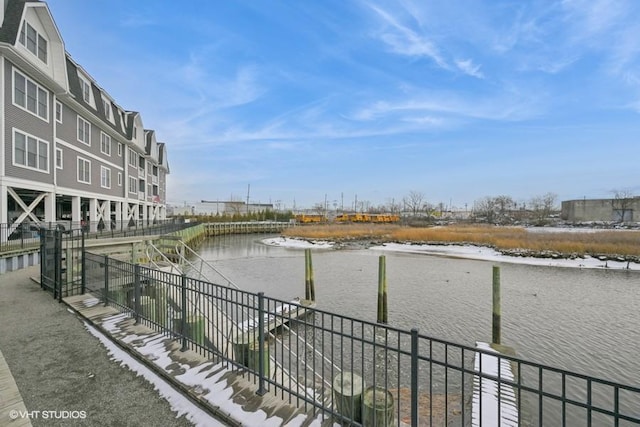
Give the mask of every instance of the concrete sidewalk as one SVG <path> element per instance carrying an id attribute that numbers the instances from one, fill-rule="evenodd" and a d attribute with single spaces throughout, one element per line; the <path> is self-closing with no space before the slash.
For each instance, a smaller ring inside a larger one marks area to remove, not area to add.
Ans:
<path id="1" fill-rule="evenodd" d="M 0 426 L 24 426 L 30 421 L 33 426 L 193 426 L 184 416 L 178 417 L 167 401 L 161 398 L 150 383 L 132 371 L 124 368 L 112 360 L 103 344 L 88 332 L 82 321 L 64 304 L 60 304 L 29 278 L 39 276 L 39 266 L 0 275 L 0 350 L 10 371 L 0 369 Z M 12 409 L 30 412 L 28 417 L 19 416 L 14 421 Z M 11 375 L 15 380 L 19 394 L 9 386 Z M 20 395 L 25 407 L 19 407 Z"/>

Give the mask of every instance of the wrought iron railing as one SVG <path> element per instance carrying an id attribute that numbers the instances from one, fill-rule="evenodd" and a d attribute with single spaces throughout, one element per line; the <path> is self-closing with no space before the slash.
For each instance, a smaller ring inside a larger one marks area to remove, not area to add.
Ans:
<path id="1" fill-rule="evenodd" d="M 85 252 L 84 288 L 138 321 L 180 340 L 183 349 L 192 349 L 246 376 L 257 385 L 258 393 L 273 393 L 318 417 L 342 422 L 369 425 L 458 426 L 624 426 L 640 424 L 640 388 L 588 376 L 502 354 L 484 346 L 470 347 L 423 335 L 417 329 L 405 330 L 320 310 L 304 301 L 286 301 L 190 278 Z"/>

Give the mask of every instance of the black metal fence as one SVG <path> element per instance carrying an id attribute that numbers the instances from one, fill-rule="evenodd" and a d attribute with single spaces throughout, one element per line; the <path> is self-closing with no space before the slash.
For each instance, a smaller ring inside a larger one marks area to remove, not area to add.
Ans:
<path id="1" fill-rule="evenodd" d="M 84 232 L 87 239 L 127 237 L 168 234 L 195 225 L 195 223 L 187 223 L 182 220 L 170 219 L 159 221 L 143 221 L 115 222 L 105 225 L 102 221 L 93 223 L 87 222 L 72 222 L 68 221 L 48 222 L 26 222 L 18 225 L 12 224 L 0 224 L 0 253 L 33 249 L 40 247 L 43 230 L 61 230 L 65 232 L 73 231 L 73 233 Z M 63 240 L 68 237 L 71 233 L 63 233 Z"/>
<path id="2" fill-rule="evenodd" d="M 60 228 L 49 229 L 41 228 L 40 233 L 40 283 L 42 288 L 52 293 L 54 297 L 60 301 L 64 297 L 84 293 L 83 266 L 85 243 L 85 234 L 80 230 L 64 230 Z"/>
<path id="3" fill-rule="evenodd" d="M 357 425 L 468 426 L 627 426 L 640 424 L 640 388 L 591 377 L 497 353 L 488 347 L 470 347 L 423 335 L 417 330 L 404 330 L 316 309 L 301 301 L 284 301 L 186 277 L 85 252 L 84 289 L 102 298 L 105 303 L 131 315 L 139 322 L 179 339 L 183 349 L 191 349 L 247 376 L 257 385 L 258 393 L 275 393 L 283 399 L 319 416 Z"/>

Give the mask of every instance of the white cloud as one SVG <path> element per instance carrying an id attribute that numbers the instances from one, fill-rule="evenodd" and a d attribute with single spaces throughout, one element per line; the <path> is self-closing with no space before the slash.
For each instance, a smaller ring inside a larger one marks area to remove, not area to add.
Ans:
<path id="1" fill-rule="evenodd" d="M 458 68 L 467 75 L 481 79 L 485 77 L 480 70 L 481 66 L 474 64 L 470 58 L 466 60 L 456 60 L 455 62 Z"/>

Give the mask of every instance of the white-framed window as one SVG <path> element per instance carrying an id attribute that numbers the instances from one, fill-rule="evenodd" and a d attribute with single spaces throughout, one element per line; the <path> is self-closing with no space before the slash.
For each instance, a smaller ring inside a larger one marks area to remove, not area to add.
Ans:
<path id="1" fill-rule="evenodd" d="M 56 155 L 55 160 L 56 168 L 59 169 L 63 169 L 63 153 L 62 149 L 58 148 L 56 148 L 55 151 Z"/>
<path id="2" fill-rule="evenodd" d="M 48 108 L 49 92 L 21 73 L 14 69 L 13 77 L 14 81 L 13 104 L 28 111 L 46 121 L 48 121 Z"/>
<path id="3" fill-rule="evenodd" d="M 136 152 L 129 148 L 129 161 L 128 161 L 130 166 L 137 167 L 138 165 L 138 155 Z"/>
<path id="4" fill-rule="evenodd" d="M 78 126 L 78 141 L 82 142 L 90 146 L 91 144 L 91 124 L 80 116 L 79 115 L 77 120 Z"/>
<path id="5" fill-rule="evenodd" d="M 62 123 L 62 112 L 63 108 L 62 104 L 58 101 L 56 101 L 55 104 L 55 118 L 56 122 L 61 123 Z"/>
<path id="6" fill-rule="evenodd" d="M 136 139 L 137 137 L 137 129 L 134 125 L 133 130 L 133 139 Z"/>
<path id="7" fill-rule="evenodd" d="M 128 189 L 129 193 L 137 194 L 138 192 L 138 183 L 136 178 L 130 176 L 129 178 Z"/>
<path id="8" fill-rule="evenodd" d="M 118 143 L 117 148 L 118 146 L 117 150 L 118 156 L 122 157 L 122 147 L 123 147 L 122 143 Z"/>
<path id="9" fill-rule="evenodd" d="M 111 187 L 111 169 L 107 168 L 108 167 L 101 166 L 101 187 L 104 188 L 110 189 Z"/>
<path id="10" fill-rule="evenodd" d="M 79 75 L 79 81 L 81 89 L 82 96 L 84 101 L 87 103 L 92 105 L 91 89 L 91 85 L 90 82 L 83 77 Z"/>
<path id="11" fill-rule="evenodd" d="M 122 173 L 120 172 L 118 172 L 117 177 L 117 182 L 119 187 L 122 186 Z"/>
<path id="12" fill-rule="evenodd" d="M 24 21 L 23 22 L 19 37 L 19 42 L 24 46 L 32 53 L 38 57 L 42 62 L 47 63 L 47 58 L 48 44 L 46 39 L 41 35 L 28 22 Z"/>
<path id="13" fill-rule="evenodd" d="M 13 164 L 17 166 L 42 172 L 49 173 L 49 144 L 48 142 L 14 129 L 13 136 Z"/>
<path id="14" fill-rule="evenodd" d="M 90 160 L 79 157 L 77 159 L 77 180 L 82 183 L 91 184 L 91 164 Z"/>
<path id="15" fill-rule="evenodd" d="M 100 136 L 101 144 L 101 152 L 106 155 L 111 156 L 111 137 L 102 131 Z"/>
<path id="16" fill-rule="evenodd" d="M 126 119 L 126 115 L 124 112 L 124 111 L 119 110 L 120 116 L 120 123 L 122 132 L 125 133 L 126 131 L 126 123 L 127 123 Z"/>
<path id="17" fill-rule="evenodd" d="M 114 124 L 114 118 L 111 103 L 112 102 L 108 99 L 103 97 L 102 99 L 103 107 L 105 114 L 106 119 L 110 122 Z"/>

